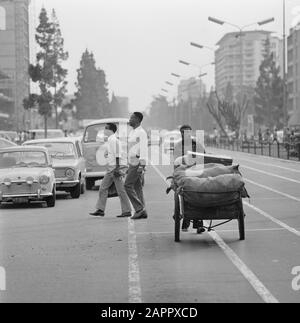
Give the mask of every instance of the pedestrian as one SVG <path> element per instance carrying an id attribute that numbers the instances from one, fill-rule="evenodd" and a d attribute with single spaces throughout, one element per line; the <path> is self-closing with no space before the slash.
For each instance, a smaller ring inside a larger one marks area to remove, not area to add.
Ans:
<path id="1" fill-rule="evenodd" d="M 120 218 L 131 217 L 131 207 L 130 202 L 126 193 L 124 186 L 123 177 L 125 176 L 127 168 L 127 163 L 126 156 L 122 147 L 121 143 L 116 135 L 117 130 L 117 126 L 112 123 L 108 123 L 105 127 L 104 135 L 108 138 L 105 146 L 106 150 L 105 156 L 107 163 L 107 171 L 101 183 L 99 191 L 99 197 L 96 206 L 96 211 L 89 214 L 93 216 L 104 217 L 105 213 L 106 205 L 110 188 L 114 185 L 118 194 L 121 204 L 122 214 L 116 217 Z"/>
<path id="2" fill-rule="evenodd" d="M 258 135 L 259 144 L 262 144 L 263 140 L 263 136 L 261 128 L 259 128 Z"/>
<path id="3" fill-rule="evenodd" d="M 272 141 L 273 145 L 275 141 L 278 145 L 279 142 L 278 141 L 278 131 L 276 127 L 274 128 L 273 139 L 273 143 Z"/>
<path id="4" fill-rule="evenodd" d="M 125 188 L 128 196 L 133 206 L 135 213 L 132 218 L 134 220 L 143 219 L 147 219 L 148 215 L 146 210 L 143 189 L 143 176 L 148 159 L 148 140 L 146 131 L 141 126 L 143 119 L 143 114 L 139 112 L 136 112 L 131 115 L 130 119 L 129 124 L 133 129 L 129 134 L 128 141 L 129 150 L 128 157 L 129 167 L 125 184 Z"/>
<path id="5" fill-rule="evenodd" d="M 181 141 L 176 144 L 174 151 L 174 160 L 175 162 L 177 158 L 183 157 L 187 155 L 189 151 L 193 152 L 197 152 L 197 142 L 194 141 L 192 137 L 192 127 L 189 125 L 185 125 L 180 128 L 181 136 L 182 137 Z M 198 230 L 199 233 L 203 233 L 207 230 L 205 230 L 203 221 L 197 221 L 195 220 L 193 224 L 194 224 L 193 228 Z M 183 222 L 182 227 L 182 231 L 184 232 L 188 232 L 190 225 L 191 221 L 185 219 Z M 198 147 L 203 151 L 201 152 L 205 153 L 205 151 L 204 147 Z"/>

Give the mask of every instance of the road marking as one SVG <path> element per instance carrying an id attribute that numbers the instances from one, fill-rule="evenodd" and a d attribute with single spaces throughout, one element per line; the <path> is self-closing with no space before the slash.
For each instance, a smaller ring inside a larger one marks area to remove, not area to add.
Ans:
<path id="1" fill-rule="evenodd" d="M 267 163 L 263 163 L 254 161 L 248 159 L 238 158 L 238 160 L 249 162 L 255 164 L 264 166 L 268 166 L 269 168 L 269 166 L 285 170 L 293 172 L 300 173 L 300 170 L 293 169 L 285 167 Z"/>
<path id="2" fill-rule="evenodd" d="M 265 217 L 273 222 L 277 224 L 288 231 L 300 237 L 300 232 L 294 228 L 293 228 L 289 226 L 283 222 L 275 218 L 269 214 L 258 208 L 244 201 L 244 205 L 252 209 L 261 215 Z"/>
<path id="3" fill-rule="evenodd" d="M 247 166 L 242 165 L 241 167 L 244 168 L 260 173 L 270 176 L 278 178 L 295 183 L 300 184 L 300 181 L 287 177 L 282 176 L 272 173 L 260 170 Z"/>
<path id="4" fill-rule="evenodd" d="M 264 302 L 269 303 L 280 303 L 268 290 L 253 272 L 246 265 L 238 256 L 223 240 L 216 232 L 210 232 L 209 234 L 211 237 L 223 251 L 227 257 L 234 265 L 251 285 L 259 296 L 261 297 Z M 154 165 L 153 168 L 157 171 L 158 175 L 162 178 L 164 182 L 168 184 L 166 178 Z"/>
<path id="5" fill-rule="evenodd" d="M 224 241 L 216 232 L 210 232 L 209 234 L 235 266 L 242 274 L 247 280 L 257 293 L 262 299 L 266 303 L 280 303 L 263 284 L 259 279 L 245 264 L 238 256 Z"/>
<path id="6" fill-rule="evenodd" d="M 138 255 L 136 239 L 135 226 L 134 221 L 129 218 L 128 221 L 128 243 L 129 253 L 128 257 L 129 263 L 129 303 L 142 303 L 142 297 L 140 279 L 140 273 L 138 261 Z"/>
<path id="7" fill-rule="evenodd" d="M 220 149 L 211 147 L 210 149 L 214 149 L 220 151 L 222 151 L 226 153 L 230 152 L 235 155 L 237 155 L 241 154 L 246 155 L 253 158 L 254 157 L 258 157 L 266 160 L 267 161 L 272 160 L 278 162 L 278 161 L 289 164 L 298 165 L 299 165 L 299 161 L 295 160 L 291 160 L 280 158 L 271 157 L 262 155 L 257 155 L 249 153 L 243 152 L 236 152 L 238 151 Z"/>
<path id="8" fill-rule="evenodd" d="M 296 200 L 294 201 L 300 202 L 300 198 L 298 198 L 289 194 L 284 193 L 280 191 L 276 190 L 272 188 L 255 182 L 246 178 L 244 178 L 245 181 L 251 184 L 262 188 L 268 190 L 277 194 L 285 197 L 289 199 Z"/>

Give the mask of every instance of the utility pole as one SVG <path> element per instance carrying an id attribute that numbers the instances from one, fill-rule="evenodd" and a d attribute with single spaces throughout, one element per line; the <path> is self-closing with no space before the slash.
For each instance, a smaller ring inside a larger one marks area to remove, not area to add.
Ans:
<path id="1" fill-rule="evenodd" d="M 288 118 L 287 101 L 287 84 L 286 57 L 286 2 L 287 1 L 283 0 L 283 81 L 284 85 L 283 94 L 283 104 L 284 122 L 284 126 L 287 126 L 288 122 Z"/>

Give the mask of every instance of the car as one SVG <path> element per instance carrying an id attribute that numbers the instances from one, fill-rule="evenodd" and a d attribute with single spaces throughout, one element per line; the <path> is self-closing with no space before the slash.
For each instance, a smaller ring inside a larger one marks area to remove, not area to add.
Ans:
<path id="1" fill-rule="evenodd" d="M 12 142 L 16 142 L 18 140 L 18 136 L 17 132 L 13 131 L 0 131 L 0 138 L 2 138 L 8 140 Z"/>
<path id="2" fill-rule="evenodd" d="M 148 145 L 151 146 L 159 146 L 161 143 L 160 131 L 158 130 L 154 130 L 152 129 L 147 132 L 148 138 Z"/>
<path id="3" fill-rule="evenodd" d="M 17 203 L 22 203 L 34 201 L 45 201 L 48 207 L 55 207 L 56 199 L 56 185 L 54 171 L 52 168 L 51 158 L 47 150 L 43 147 L 37 147 L 27 146 L 25 147 L 19 146 L 1 149 L 0 150 L 0 204 L 8 202 Z"/>
<path id="4" fill-rule="evenodd" d="M 105 142 L 104 130 L 107 123 L 113 123 L 117 125 L 118 129 L 117 137 L 118 137 L 124 145 L 124 147 L 127 146 L 127 142 L 128 134 L 130 130 L 129 123 L 129 119 L 119 118 L 113 118 L 111 119 L 103 119 L 96 121 L 94 121 L 86 126 L 84 132 L 82 144 L 83 148 L 83 152 L 86 163 L 86 188 L 89 190 L 93 188 L 97 180 L 103 179 L 106 173 Z"/>
<path id="5" fill-rule="evenodd" d="M 81 195 L 85 193 L 85 184 L 86 164 L 84 159 L 80 140 L 74 137 L 69 138 L 47 139 L 34 140 L 23 143 L 23 146 L 42 146 L 47 148 L 52 159 L 53 166 L 55 173 L 57 191 L 64 191 L 70 193 L 73 199 L 78 199 Z"/>
<path id="6" fill-rule="evenodd" d="M 0 138 L 0 149 L 3 148 L 14 147 L 18 145 L 16 144 L 15 143 L 3 138 Z"/>
<path id="7" fill-rule="evenodd" d="M 65 137 L 65 133 L 60 129 L 48 129 L 47 132 L 47 139 L 58 138 L 60 138 Z M 29 129 L 30 138 L 35 139 L 33 140 L 40 139 L 45 139 L 45 130 L 43 129 L 31 129 L 30 131 Z"/>

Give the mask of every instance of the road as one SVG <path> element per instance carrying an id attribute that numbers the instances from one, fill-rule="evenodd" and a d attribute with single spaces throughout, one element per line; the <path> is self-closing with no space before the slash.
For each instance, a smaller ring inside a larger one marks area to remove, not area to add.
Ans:
<path id="1" fill-rule="evenodd" d="M 145 191 L 149 220 L 135 221 L 115 218 L 121 212 L 118 199 L 109 200 L 106 218 L 92 218 L 87 214 L 94 209 L 97 192 L 89 191 L 80 200 L 71 200 L 67 195 L 60 195 L 55 209 L 49 209 L 39 204 L 30 206 L 4 206 L 0 211 L 0 265 L 6 269 L 6 291 L 0 292 L 1 302 L 45 302 L 140 303 L 176 303 L 241 302 L 245 303 L 300 302 L 299 280 L 292 273 L 292 269 L 300 265 L 300 163 L 284 161 L 240 153 L 208 149 L 210 152 L 234 156 L 234 162 L 240 164 L 251 199 L 244 201 L 246 215 L 246 242 L 239 241 L 237 222 L 232 222 L 200 237 L 193 230 L 182 234 L 182 243 L 175 243 L 173 229 L 173 195 L 165 195 L 166 185 L 164 178 L 172 173 L 170 167 L 148 167 Z"/>

